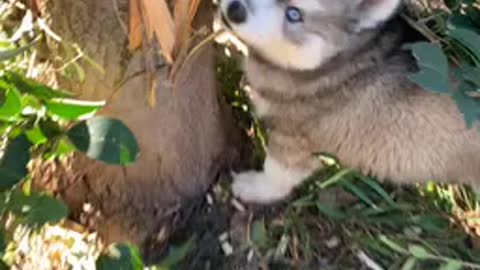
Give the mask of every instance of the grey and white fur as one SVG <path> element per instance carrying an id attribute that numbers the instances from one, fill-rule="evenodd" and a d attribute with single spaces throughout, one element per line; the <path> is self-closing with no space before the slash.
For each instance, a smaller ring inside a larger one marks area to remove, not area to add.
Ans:
<path id="1" fill-rule="evenodd" d="M 480 186 L 480 135 L 476 128 L 468 129 L 460 112 L 451 97 L 424 90 L 410 81 L 406 76 L 418 70 L 410 53 L 401 48 L 405 41 L 404 27 L 395 16 L 402 0 L 222 0 L 221 11 L 224 20 L 234 34 L 248 46 L 249 52 L 245 68 L 246 76 L 253 89 L 251 98 L 257 114 L 267 122 L 269 143 L 263 170 L 234 173 L 233 193 L 246 202 L 268 203 L 283 199 L 322 163 L 313 156 L 313 152 L 326 152 L 336 155 L 343 164 L 375 177 L 401 184 L 421 183 L 430 180 L 442 182 L 459 182 Z"/>

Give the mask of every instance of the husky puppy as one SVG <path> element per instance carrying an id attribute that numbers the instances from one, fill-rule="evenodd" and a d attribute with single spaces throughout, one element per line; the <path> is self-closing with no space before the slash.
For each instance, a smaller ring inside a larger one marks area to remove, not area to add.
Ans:
<path id="1" fill-rule="evenodd" d="M 409 81 L 407 75 L 418 71 L 414 58 L 401 47 L 405 41 L 404 29 L 395 16 L 402 0 L 223 0 L 220 7 L 223 20 L 233 33 L 249 47 L 249 54 L 246 64 L 246 76 L 253 89 L 252 100 L 257 114 L 267 122 L 269 143 L 263 171 L 250 171 L 234 174 L 233 193 L 246 202 L 268 203 L 283 199 L 321 164 L 313 155 L 314 152 L 326 152 L 336 155 L 343 164 L 380 179 L 405 184 L 434 180 L 444 182 L 451 181 L 480 185 L 480 135 L 476 128 L 468 129 L 460 112 L 451 97 L 430 92 Z"/>

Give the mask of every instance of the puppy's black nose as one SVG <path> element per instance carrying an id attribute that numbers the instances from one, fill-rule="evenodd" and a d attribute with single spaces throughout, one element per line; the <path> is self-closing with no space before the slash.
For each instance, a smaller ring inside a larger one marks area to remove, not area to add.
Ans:
<path id="1" fill-rule="evenodd" d="M 227 8 L 227 16 L 230 21 L 237 24 L 240 24 L 246 21 L 247 17 L 247 12 L 246 8 L 240 1 L 236 0 L 231 3 L 230 4 Z"/>

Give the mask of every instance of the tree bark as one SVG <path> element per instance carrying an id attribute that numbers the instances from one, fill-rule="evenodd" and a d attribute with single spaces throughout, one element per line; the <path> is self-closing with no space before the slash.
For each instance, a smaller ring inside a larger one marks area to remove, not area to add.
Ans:
<path id="1" fill-rule="evenodd" d="M 217 90 L 213 47 L 209 45 L 194 56 L 179 75 L 177 88 L 173 90 L 167 83 L 167 70 L 156 50 L 147 47 L 132 53 L 128 52 L 127 35 L 123 26 L 128 25 L 128 0 L 43 0 L 42 11 L 53 31 L 60 35 L 64 41 L 78 44 L 83 51 L 105 70 L 103 74 L 85 61 L 81 61 L 86 77 L 84 82 L 77 82 L 59 77 L 60 86 L 79 94 L 80 98 L 90 100 L 109 99 L 108 106 L 100 113 L 122 120 L 135 133 L 141 149 L 140 159 L 132 166 L 108 166 L 77 154 L 71 159 L 55 166 L 54 178 L 59 179 L 55 190 L 70 206 L 75 216 L 85 218 L 84 203 L 90 203 L 96 211 L 88 210 L 94 229 L 98 230 L 106 242 L 129 242 L 141 246 L 154 236 L 160 241 L 168 237 L 169 226 L 180 208 L 189 200 L 203 194 L 221 171 L 231 165 L 239 156 L 239 150 L 233 147 L 239 137 L 232 120 Z M 154 75 L 160 82 L 156 88 L 156 107 L 150 107 L 147 103 L 150 87 L 150 79 L 145 69 L 148 65 L 156 67 Z M 210 1 L 202 1 L 201 7 L 194 24 L 197 28 L 210 24 L 212 14 Z M 45 167 L 37 173 L 36 182 L 42 185 L 52 180 Z M 52 60 L 59 55 L 65 55 L 61 46 L 52 42 L 49 47 Z"/>

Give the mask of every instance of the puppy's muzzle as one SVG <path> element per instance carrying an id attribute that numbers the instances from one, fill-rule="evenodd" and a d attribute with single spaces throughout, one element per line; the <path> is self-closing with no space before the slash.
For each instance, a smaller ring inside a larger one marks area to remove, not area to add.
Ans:
<path id="1" fill-rule="evenodd" d="M 228 20 L 233 23 L 238 24 L 240 24 L 246 22 L 247 18 L 247 9 L 245 5 L 240 1 L 238 0 L 234 0 L 227 6 L 227 10 L 226 15 Z"/>

